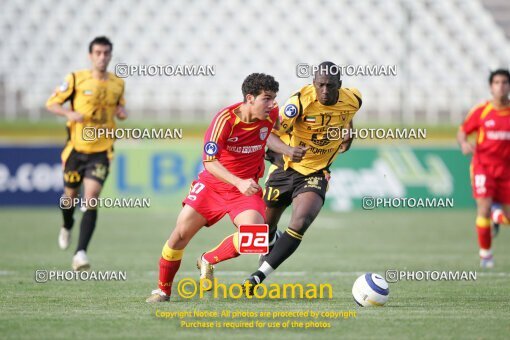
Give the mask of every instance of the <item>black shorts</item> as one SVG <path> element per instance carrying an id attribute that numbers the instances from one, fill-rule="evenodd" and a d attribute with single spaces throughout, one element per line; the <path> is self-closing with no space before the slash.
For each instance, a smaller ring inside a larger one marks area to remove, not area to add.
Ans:
<path id="1" fill-rule="evenodd" d="M 84 178 L 91 178 L 103 185 L 109 172 L 109 166 L 110 162 L 108 156 L 107 151 L 95 153 L 87 154 L 79 152 L 73 149 L 66 160 L 64 168 L 64 183 L 65 187 L 74 188 L 79 188 Z"/>
<path id="2" fill-rule="evenodd" d="M 326 192 L 328 188 L 328 181 L 323 170 L 307 175 L 303 175 L 291 168 L 284 170 L 281 168 L 277 168 L 270 173 L 265 184 L 264 197 L 264 201 L 267 207 L 274 208 L 278 207 L 289 206 L 297 195 L 304 192 L 315 192 L 321 197 L 324 203 Z"/>

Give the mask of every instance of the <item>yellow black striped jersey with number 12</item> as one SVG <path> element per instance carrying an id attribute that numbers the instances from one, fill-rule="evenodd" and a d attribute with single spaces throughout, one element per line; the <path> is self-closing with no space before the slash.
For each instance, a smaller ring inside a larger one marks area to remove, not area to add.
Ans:
<path id="1" fill-rule="evenodd" d="M 106 80 L 95 79 L 92 75 L 91 70 L 82 70 L 67 75 L 63 84 L 54 91 L 53 95 L 47 100 L 46 107 L 56 103 L 61 104 L 70 101 L 72 110 L 82 114 L 83 116 L 83 122 L 67 122 L 68 133 L 69 140 L 61 156 L 64 161 L 72 150 L 88 154 L 106 151 L 111 152 L 114 139 L 105 137 L 97 138 L 83 138 L 84 129 L 89 128 L 98 128 L 115 129 L 115 117 L 118 104 L 119 105 L 125 106 L 124 93 L 124 80 L 109 72 Z"/>
<path id="2" fill-rule="evenodd" d="M 293 147 L 300 146 L 309 147 L 301 162 L 292 162 L 288 156 L 283 156 L 283 166 L 285 170 L 289 167 L 304 175 L 327 169 L 337 155 L 342 141 L 340 131 L 348 128 L 352 119 L 361 106 L 362 102 L 360 92 L 354 88 L 340 88 L 338 102 L 333 105 L 323 106 L 317 99 L 314 85 L 307 85 L 291 97 L 280 110 L 280 129 L 272 132 L 277 134 L 284 143 Z"/>

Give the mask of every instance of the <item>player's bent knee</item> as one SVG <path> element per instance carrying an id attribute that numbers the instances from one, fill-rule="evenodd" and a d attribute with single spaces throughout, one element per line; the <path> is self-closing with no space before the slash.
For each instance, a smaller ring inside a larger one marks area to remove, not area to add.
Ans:
<path id="1" fill-rule="evenodd" d="M 190 240 L 190 236 L 189 238 L 184 232 L 176 230 L 173 231 L 171 235 L 167 242 L 168 246 L 173 249 L 182 249 L 186 247 Z"/>
<path id="2" fill-rule="evenodd" d="M 312 223 L 314 219 L 312 216 L 303 216 L 291 221 L 290 226 L 290 227 L 296 231 L 302 233 L 300 234 L 304 234 L 308 228 Z"/>
<path id="3" fill-rule="evenodd" d="M 240 213 L 234 218 L 234 222 L 237 226 L 245 224 L 263 224 L 265 223 L 264 218 L 257 210 L 247 210 Z"/>
<path id="4" fill-rule="evenodd" d="M 491 215 L 491 211 L 490 207 L 486 208 L 478 208 L 477 211 L 477 215 L 483 217 L 489 218 Z"/>
<path id="5" fill-rule="evenodd" d="M 78 196 L 78 189 L 66 187 L 64 187 L 64 195 L 68 197 L 75 198 Z"/>

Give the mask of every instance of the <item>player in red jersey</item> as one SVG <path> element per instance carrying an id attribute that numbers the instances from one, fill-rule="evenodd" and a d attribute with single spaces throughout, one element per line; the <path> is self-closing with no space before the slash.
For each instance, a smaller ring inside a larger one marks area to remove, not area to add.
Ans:
<path id="1" fill-rule="evenodd" d="M 494 224 L 509 224 L 510 212 L 510 102 L 509 98 L 510 88 L 510 74 L 508 70 L 499 69 L 491 73 L 489 79 L 490 88 L 493 99 L 477 106 L 470 112 L 458 132 L 457 139 L 464 154 L 473 153 L 470 170 L 473 194 L 477 204 L 477 210 L 476 227 L 478 235 L 480 262 L 481 268 L 492 268 L 494 264 L 493 255 L 491 247 L 492 238 L 491 231 L 491 207 L 494 202 L 501 203 L 501 209 L 496 209 L 492 215 Z M 476 147 L 467 141 L 467 135 L 477 132 Z"/>
<path id="2" fill-rule="evenodd" d="M 183 207 L 177 219 L 176 226 L 164 246 L 159 264 L 159 289 L 153 291 L 147 302 L 160 302 L 169 300 L 174 277 L 180 265 L 184 249 L 193 236 L 204 226 L 212 226 L 228 213 L 234 225 L 251 224 L 263 224 L 265 219 L 265 205 L 262 199 L 262 192 L 257 180 L 264 174 L 264 163 L 265 147 L 268 136 L 278 118 L 278 109 L 275 105 L 275 98 L 279 88 L 278 82 L 270 75 L 255 73 L 248 76 L 242 84 L 243 102 L 232 105 L 216 114 L 205 135 L 203 153 L 204 169 L 193 183 L 188 196 L 183 202 Z"/>

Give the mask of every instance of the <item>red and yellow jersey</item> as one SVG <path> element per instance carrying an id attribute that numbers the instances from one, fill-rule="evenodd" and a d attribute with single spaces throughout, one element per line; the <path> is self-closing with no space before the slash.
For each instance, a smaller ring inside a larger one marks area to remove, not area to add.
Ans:
<path id="1" fill-rule="evenodd" d="M 111 150 L 113 145 L 114 139 L 104 137 L 91 140 L 83 140 L 83 130 L 87 128 L 100 128 L 115 129 L 115 116 L 118 105 L 125 106 L 124 93 L 124 80 L 108 72 L 108 78 L 104 80 L 97 79 L 92 76 L 91 70 L 81 70 L 67 75 L 64 82 L 58 87 L 46 103 L 46 107 L 55 104 L 63 104 L 69 100 L 72 110 L 78 112 L 84 116 L 83 122 L 67 122 L 69 139 L 63 154 L 63 159 L 73 148 L 77 151 L 87 154 Z"/>
<path id="2" fill-rule="evenodd" d="M 222 110 L 215 116 L 207 130 L 204 138 L 203 155 L 203 161 L 206 162 L 217 160 L 232 174 L 242 179 L 247 179 L 251 178 L 256 181 L 264 175 L 264 160 L 266 141 L 274 125 L 278 118 L 278 107 L 273 108 L 266 119 L 249 123 L 241 121 L 236 113 L 242 103 L 237 103 Z M 208 183 L 218 191 L 229 191 L 235 188 L 232 185 L 225 183 L 214 176 L 204 169 L 199 175 L 199 179 L 207 184 Z"/>
<path id="3" fill-rule="evenodd" d="M 473 108 L 468 115 L 460 128 L 468 135 L 472 133 L 477 132 L 476 146 L 473 159 L 483 164 L 496 165 L 506 165 L 510 167 L 510 106 L 499 110 L 495 109 L 490 101 L 484 103 Z"/>
<path id="4" fill-rule="evenodd" d="M 284 169 L 291 168 L 304 175 L 327 169 L 335 159 L 342 142 L 342 138 L 330 138 L 337 132 L 336 136 L 340 136 L 341 129 L 348 129 L 352 119 L 361 106 L 362 102 L 360 92 L 354 88 L 340 88 L 338 102 L 333 105 L 323 106 L 317 99 L 314 85 L 307 85 L 302 88 L 287 101 L 280 111 L 280 129 L 273 131 L 284 143 L 293 147 L 299 146 L 308 147 L 306 154 L 300 162 L 294 163 L 288 156 L 283 155 Z"/>

